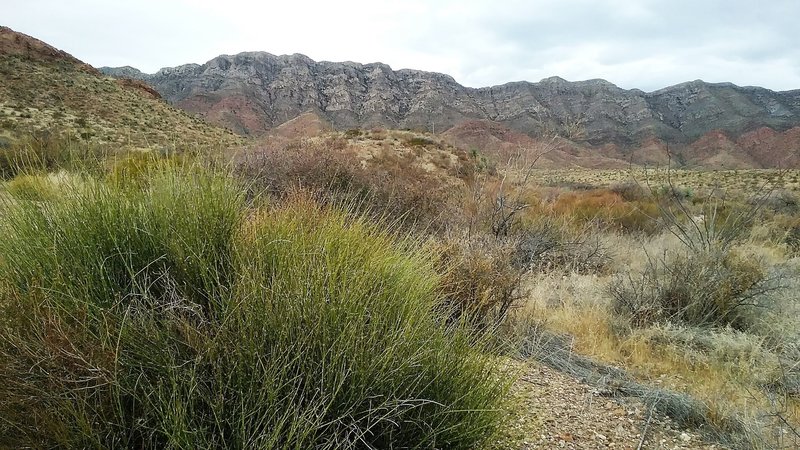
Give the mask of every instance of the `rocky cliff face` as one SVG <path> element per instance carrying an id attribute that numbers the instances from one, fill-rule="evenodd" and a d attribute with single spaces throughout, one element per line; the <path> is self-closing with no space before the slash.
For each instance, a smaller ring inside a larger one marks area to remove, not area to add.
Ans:
<path id="1" fill-rule="evenodd" d="M 140 79 L 150 84 L 167 100 L 175 105 L 246 135 L 259 135 L 305 112 L 314 112 L 338 129 L 379 126 L 418 129 L 439 132 L 469 120 L 490 120 L 531 136 L 555 133 L 577 142 L 595 146 L 612 144 L 621 148 L 637 148 L 654 139 L 682 149 L 713 130 L 729 134 L 734 140 L 743 134 L 765 127 L 781 132 L 800 124 L 800 91 L 775 92 L 768 89 L 693 81 L 649 93 L 638 90 L 624 90 L 604 80 L 569 82 L 554 76 L 536 83 L 518 82 L 478 89 L 463 87 L 448 75 L 412 70 L 393 70 L 385 64 L 316 62 L 302 55 L 277 56 L 262 52 L 250 52 L 229 56 L 224 54 L 202 65 L 192 64 L 162 69 L 151 76 L 129 67 L 100 69 L 107 74 Z"/>

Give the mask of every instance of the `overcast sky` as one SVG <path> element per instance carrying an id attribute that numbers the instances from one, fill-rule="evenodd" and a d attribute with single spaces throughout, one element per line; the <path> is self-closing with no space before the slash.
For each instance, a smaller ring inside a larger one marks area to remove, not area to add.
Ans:
<path id="1" fill-rule="evenodd" d="M 146 72 L 190 62 L 202 63 L 218 55 L 257 50 L 278 54 L 302 53 L 316 60 L 370 62 L 383 61 L 395 69 L 410 68 L 448 73 L 465 86 L 479 87 L 521 80 L 535 81 L 557 75 L 572 81 L 602 77 L 624 88 L 638 88 L 649 91 L 688 80 L 730 81 L 740 85 L 758 85 L 777 90 L 800 89 L 800 0 L 339 0 L 317 1 L 177 0 L 3 0 L 0 23 L 48 42 L 95 66 L 131 65 Z"/>

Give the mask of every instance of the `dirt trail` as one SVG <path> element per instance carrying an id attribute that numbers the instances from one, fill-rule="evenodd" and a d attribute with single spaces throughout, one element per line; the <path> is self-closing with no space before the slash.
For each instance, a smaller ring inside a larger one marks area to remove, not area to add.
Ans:
<path id="1" fill-rule="evenodd" d="M 517 426 L 525 436 L 521 450 L 538 449 L 640 449 L 723 449 L 727 447 L 707 442 L 698 431 L 681 430 L 668 418 L 656 412 L 651 412 L 641 401 L 627 399 L 621 400 L 605 396 L 603 392 L 549 367 L 533 362 L 521 363 L 524 373 L 515 386 L 515 390 L 523 404 L 525 414 L 517 419 Z M 641 434 L 646 427 L 644 441 Z"/>

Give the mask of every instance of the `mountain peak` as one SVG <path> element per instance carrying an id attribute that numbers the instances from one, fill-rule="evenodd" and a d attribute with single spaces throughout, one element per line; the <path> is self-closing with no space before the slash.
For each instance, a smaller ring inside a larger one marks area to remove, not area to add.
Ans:
<path id="1" fill-rule="evenodd" d="M 558 76 L 553 76 L 542 79 L 541 79 L 539 83 L 548 84 L 564 84 L 569 83 L 567 80 Z"/>

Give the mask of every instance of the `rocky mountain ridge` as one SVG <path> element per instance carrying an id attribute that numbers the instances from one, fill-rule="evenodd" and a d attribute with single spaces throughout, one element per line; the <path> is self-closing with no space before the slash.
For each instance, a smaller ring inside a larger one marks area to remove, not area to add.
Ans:
<path id="1" fill-rule="evenodd" d="M 744 134 L 766 127 L 780 133 L 800 125 L 800 90 L 779 92 L 757 87 L 742 87 L 727 83 L 686 82 L 648 93 L 637 89 L 625 90 L 603 79 L 570 82 L 558 77 L 547 78 L 536 83 L 523 81 L 476 89 L 462 86 L 448 75 L 407 69 L 395 70 L 383 63 L 317 62 L 301 54 L 278 56 L 263 52 L 248 52 L 235 55 L 222 55 L 202 64 L 189 64 L 160 70 L 154 74 L 145 74 L 131 67 L 99 69 L 114 76 L 140 79 L 148 83 L 171 103 L 244 135 L 262 135 L 278 125 L 306 112 L 313 112 L 338 129 L 375 127 L 406 128 L 440 132 L 466 121 L 489 120 L 530 136 L 540 136 L 556 133 L 573 141 L 591 146 L 613 145 L 623 149 L 639 148 L 648 140 L 657 140 L 676 148 L 684 148 L 711 132 L 723 132 L 735 140 Z"/>

